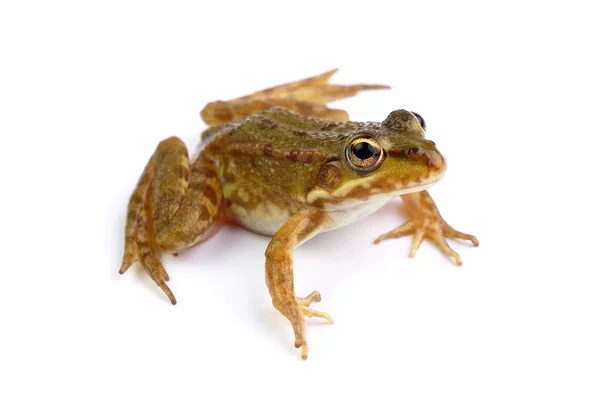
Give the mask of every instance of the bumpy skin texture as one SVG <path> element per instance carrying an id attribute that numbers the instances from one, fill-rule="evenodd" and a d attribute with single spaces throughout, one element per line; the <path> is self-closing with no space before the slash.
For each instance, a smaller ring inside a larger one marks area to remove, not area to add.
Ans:
<path id="1" fill-rule="evenodd" d="M 406 109 L 394 111 L 382 122 L 348 122 L 345 111 L 326 108 L 326 102 L 356 94 L 359 90 L 387 88 L 382 85 L 329 85 L 328 80 L 335 70 L 318 76 L 279 86 L 226 102 L 212 102 L 200 113 L 208 124 L 219 124 L 204 131 L 196 156 L 189 160 L 186 148 L 180 139 L 172 137 L 160 143 L 148 163 L 129 202 L 126 229 L 125 249 L 120 274 L 138 260 L 174 305 L 177 301 L 166 283 L 170 279 L 160 261 L 161 251 L 176 253 L 204 241 L 214 234 L 224 220 L 233 221 L 259 233 L 274 235 L 266 251 L 266 282 L 275 307 L 290 321 L 294 330 L 296 347 L 301 347 L 302 358 L 306 359 L 308 352 L 304 317 L 320 317 L 332 322 L 330 315 L 309 308 L 310 303 L 320 301 L 321 297 L 317 291 L 304 298 L 296 297 L 293 278 L 293 249 L 318 233 L 338 227 L 368 215 L 394 196 L 401 195 L 411 216 L 407 223 L 376 239 L 375 244 L 385 239 L 414 234 L 411 258 L 424 238 L 431 240 L 459 266 L 461 259 L 447 244 L 445 237 L 469 240 L 478 245 L 476 237 L 454 230 L 445 222 L 425 189 L 441 179 L 446 168 L 444 159 L 432 141 L 426 139 L 422 121 Z"/>

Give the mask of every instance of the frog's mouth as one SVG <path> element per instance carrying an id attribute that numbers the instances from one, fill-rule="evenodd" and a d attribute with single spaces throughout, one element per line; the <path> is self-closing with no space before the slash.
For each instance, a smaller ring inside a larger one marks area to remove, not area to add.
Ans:
<path id="1" fill-rule="evenodd" d="M 362 203 L 374 201 L 383 204 L 391 198 L 405 194 L 426 190 L 441 180 L 445 173 L 445 169 L 423 179 L 413 180 L 407 182 L 400 179 L 390 179 L 373 177 L 373 179 L 366 179 L 343 186 L 332 193 L 322 190 L 313 190 L 309 195 L 307 199 L 308 203 L 320 206 L 327 211 L 333 211 L 353 208 Z"/>
<path id="2" fill-rule="evenodd" d="M 333 208 L 340 209 L 354 207 L 357 203 L 374 200 L 382 200 L 386 201 L 394 197 L 402 195 L 426 190 L 441 180 L 443 173 L 438 176 L 432 177 L 423 182 L 406 185 L 400 182 L 375 184 L 370 187 L 355 187 L 349 195 L 343 198 L 344 199 Z M 335 194 L 332 198 L 336 198 Z"/>
<path id="3" fill-rule="evenodd" d="M 410 193 L 412 193 L 426 190 L 432 186 L 440 180 L 441 179 L 437 179 L 432 182 L 415 186 L 405 188 L 397 190 L 396 192 L 385 194 L 389 197 L 393 197 Z M 374 195 L 377 196 L 377 194 Z"/>
<path id="4" fill-rule="evenodd" d="M 403 194 L 425 190 L 437 182 L 439 179 L 434 181 L 421 184 L 407 188 L 403 188 L 389 192 L 372 194 L 364 199 L 348 198 L 341 202 L 325 202 L 322 209 L 326 212 L 333 222 L 336 227 L 342 226 L 362 218 L 376 211 L 389 201 L 393 197 Z"/>

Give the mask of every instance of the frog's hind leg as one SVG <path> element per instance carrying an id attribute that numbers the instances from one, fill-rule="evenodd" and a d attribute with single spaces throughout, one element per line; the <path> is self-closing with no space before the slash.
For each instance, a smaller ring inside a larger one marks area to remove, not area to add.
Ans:
<path id="1" fill-rule="evenodd" d="M 217 101 L 209 103 L 201 112 L 202 119 L 209 125 L 216 125 L 239 119 L 256 112 L 279 106 L 295 111 L 307 116 L 328 119 L 338 121 L 348 121 L 347 111 L 328 108 L 326 104 L 332 101 L 354 96 L 361 90 L 386 89 L 390 86 L 382 85 L 359 84 L 353 85 L 333 85 L 329 83 L 329 79 L 338 69 L 334 69 L 325 73 L 302 80 L 276 86 L 228 101 Z"/>
<path id="2" fill-rule="evenodd" d="M 147 210 L 148 205 L 147 198 L 149 192 L 150 180 L 154 175 L 155 165 L 151 160 L 148 164 L 139 180 L 136 188 L 129 201 L 125 236 L 125 248 L 122 263 L 119 271 L 120 275 L 127 271 L 134 262 L 139 261 L 144 268 L 149 274 L 153 280 L 165 293 L 169 298 L 172 304 L 176 304 L 176 300 L 173 294 L 166 284 L 169 279 L 168 275 L 158 257 L 156 245 L 154 239 L 149 233 Z"/>
<path id="3" fill-rule="evenodd" d="M 190 168 L 187 150 L 180 138 L 172 137 L 161 142 L 145 168 L 129 201 L 125 237 L 125 248 L 120 273 L 124 273 L 135 261 L 139 261 L 154 281 L 165 293 L 174 305 L 176 300 L 166 283 L 169 278 L 160 260 L 160 253 L 166 251 L 174 253 L 192 246 L 209 237 L 215 230 L 222 217 L 222 192 L 215 165 L 205 156 L 199 157 Z"/>

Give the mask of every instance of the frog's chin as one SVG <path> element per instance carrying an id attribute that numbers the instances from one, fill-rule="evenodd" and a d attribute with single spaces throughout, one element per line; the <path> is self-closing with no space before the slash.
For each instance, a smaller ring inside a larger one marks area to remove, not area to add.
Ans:
<path id="1" fill-rule="evenodd" d="M 435 184 L 437 180 L 430 183 L 409 187 L 398 189 L 391 191 L 377 193 L 373 193 L 366 198 L 362 199 L 349 199 L 336 204 L 336 203 L 327 204 L 324 208 L 327 211 L 337 211 L 351 209 L 355 208 L 367 203 L 384 205 L 389 200 L 395 197 L 402 195 L 426 190 Z"/>
<path id="2" fill-rule="evenodd" d="M 345 201 L 341 203 L 327 203 L 323 209 L 328 215 L 332 222 L 330 229 L 346 225 L 355 221 L 363 218 L 376 211 L 389 201 L 390 199 L 399 195 L 425 190 L 437 182 L 437 181 L 406 188 L 400 189 L 390 192 L 374 194 L 363 200 L 354 199 Z"/>
<path id="3" fill-rule="evenodd" d="M 406 188 L 400 189 L 394 192 L 385 194 L 389 197 L 395 197 L 401 195 L 417 192 L 423 191 L 426 190 L 435 184 L 439 181 L 439 179 L 432 182 L 424 184 Z"/>

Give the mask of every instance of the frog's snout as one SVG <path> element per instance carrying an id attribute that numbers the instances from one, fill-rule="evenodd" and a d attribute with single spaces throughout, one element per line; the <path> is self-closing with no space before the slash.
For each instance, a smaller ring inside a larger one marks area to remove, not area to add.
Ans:
<path id="1" fill-rule="evenodd" d="M 444 168 L 444 160 L 441 154 L 435 149 L 427 149 L 414 147 L 400 151 L 400 156 L 416 162 L 425 164 L 429 168 L 436 171 Z M 391 153 L 395 155 L 396 152 L 392 151 Z"/>
<path id="2" fill-rule="evenodd" d="M 444 164 L 444 160 L 441 154 L 434 150 L 424 150 L 422 157 L 423 161 L 427 163 L 428 167 L 434 170 L 439 170 L 443 168 Z"/>

